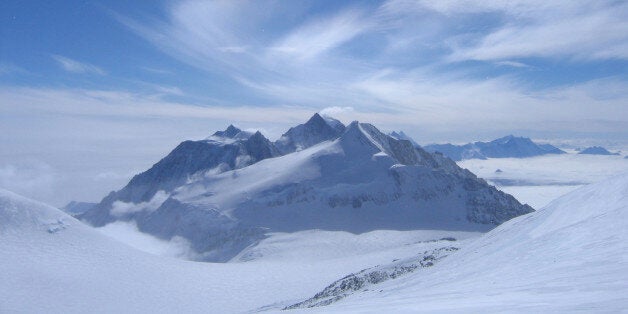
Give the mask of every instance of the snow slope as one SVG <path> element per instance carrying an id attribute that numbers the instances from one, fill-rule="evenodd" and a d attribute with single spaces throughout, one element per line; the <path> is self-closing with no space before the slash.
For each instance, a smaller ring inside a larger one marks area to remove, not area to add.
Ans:
<path id="1" fill-rule="evenodd" d="M 312 311 L 378 313 L 383 311 L 396 313 L 415 312 L 564 312 L 580 311 L 587 312 L 622 312 L 628 307 L 628 172 L 605 181 L 583 187 L 556 200 L 546 207 L 533 213 L 515 218 L 503 224 L 446 258 L 426 272 L 420 272 L 395 280 L 389 280 L 374 288 L 348 297 L 330 306 L 312 309 Z"/>
<path id="2" fill-rule="evenodd" d="M 296 302 L 324 288 L 328 283 L 345 274 L 391 261 L 396 258 L 405 258 L 434 246 L 434 239 L 449 237 L 463 239 L 477 235 L 473 233 L 442 231 L 376 231 L 360 235 L 343 232 L 310 231 L 297 233 L 272 235 L 257 247 L 233 263 L 196 263 L 146 254 L 106 237 L 57 209 L 0 189 L 0 308 L 0 313 L 232 313 L 249 312 L 278 301 Z"/>

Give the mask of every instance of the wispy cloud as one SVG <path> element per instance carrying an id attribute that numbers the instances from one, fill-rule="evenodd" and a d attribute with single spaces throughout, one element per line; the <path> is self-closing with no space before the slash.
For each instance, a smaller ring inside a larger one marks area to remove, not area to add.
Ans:
<path id="1" fill-rule="evenodd" d="M 278 5 L 274 2 L 202 1 L 183 1 L 168 6 L 165 19 L 141 21 L 118 15 L 118 20 L 168 54 L 194 67 L 216 74 L 223 75 L 268 98 L 311 106 L 318 106 L 328 101 L 332 94 L 339 102 L 356 97 L 349 87 L 390 67 L 409 73 L 418 68 L 469 60 L 478 60 L 513 68 L 522 68 L 528 65 L 522 58 L 553 58 L 568 57 L 575 60 L 628 59 L 628 4 L 609 1 L 518 1 L 423 1 L 389 0 L 380 5 L 354 4 L 324 14 L 302 15 L 303 7 L 292 3 Z M 361 107 L 377 104 L 371 100 L 365 99 Z M 278 14 L 288 17 L 278 23 Z"/>
<path id="2" fill-rule="evenodd" d="M 451 41 L 453 52 L 447 59 L 453 61 L 476 60 L 505 60 L 515 58 L 541 57 L 546 58 L 568 57 L 576 60 L 599 59 L 628 59 L 628 3 L 620 1 L 516 1 L 418 1 L 413 4 L 415 11 L 432 10 L 441 14 L 449 19 L 462 19 L 472 16 L 481 18 L 481 14 L 492 14 L 506 22 L 491 26 L 487 31 L 472 31 L 456 40 Z M 393 1 L 406 8 L 410 5 L 405 1 Z"/>
<path id="3" fill-rule="evenodd" d="M 567 59 L 582 62 L 604 59 L 628 59 L 624 49 L 628 46 L 627 4 L 613 1 L 449 1 L 423 1 L 389 0 L 377 5 L 360 3 L 342 6 L 335 10 L 302 16 L 304 8 L 291 4 L 276 7 L 274 2 L 185 1 L 168 6 L 166 18 L 145 22 L 118 16 L 121 22 L 168 54 L 197 68 L 235 80 L 244 88 L 279 104 L 295 104 L 300 108 L 353 107 L 351 115 L 386 123 L 394 120 L 409 124 L 451 128 L 472 119 L 476 128 L 520 128 L 538 122 L 540 114 L 547 121 L 567 121 L 573 125 L 583 119 L 618 120 L 619 104 L 628 97 L 625 93 L 613 99 L 598 97 L 593 90 L 575 94 L 569 90 L 585 88 L 591 79 L 575 82 L 569 85 L 538 87 L 517 76 L 522 68 L 537 68 L 524 58 Z M 486 75 L 487 70 L 475 74 L 473 68 L 456 67 L 455 63 L 468 60 L 485 61 L 488 71 L 500 71 L 499 75 Z M 608 80 L 623 86 L 627 81 L 622 77 Z M 273 12 L 280 12 L 287 17 L 278 23 Z M 551 127 L 538 123 L 542 129 Z M 496 119 L 500 123 L 487 123 Z"/>
<path id="4" fill-rule="evenodd" d="M 29 72 L 21 67 L 15 65 L 11 63 L 0 63 L 0 76 L 6 75 L 17 74 L 25 74 L 29 73 Z"/>
<path id="5" fill-rule="evenodd" d="M 68 72 L 83 74 L 88 74 L 105 75 L 106 71 L 99 67 L 91 64 L 80 62 L 63 56 L 57 55 L 50 56 L 55 60 L 62 69 Z"/>
<path id="6" fill-rule="evenodd" d="M 301 107 L 277 106 L 262 108 L 250 106 L 203 106 L 187 103 L 169 101 L 161 98 L 161 93 L 153 94 L 143 94 L 126 91 L 95 90 L 79 89 L 4 88 L 0 87 L 0 113 L 7 116 L 28 113 L 39 115 L 43 114 L 73 116 L 84 116 L 106 118 L 114 117 L 127 118 L 157 117 L 168 118 L 207 119 L 222 121 L 268 122 L 292 123 L 300 121 L 312 113 L 311 109 Z M 56 106 L 48 106 L 52 102 Z"/>
<path id="7" fill-rule="evenodd" d="M 294 30 L 275 44 L 270 47 L 271 51 L 277 51 L 285 54 L 294 56 L 301 60 L 313 58 L 350 40 L 356 36 L 368 30 L 369 26 L 369 20 L 365 18 L 365 14 L 357 9 L 348 10 L 327 18 L 310 21 Z"/>
<path id="8" fill-rule="evenodd" d="M 501 66 L 506 66 L 518 68 L 526 68 L 530 67 L 530 66 L 524 63 L 515 61 L 511 61 L 505 60 L 507 61 L 499 61 L 495 62 L 496 65 Z"/>
<path id="9" fill-rule="evenodd" d="M 173 74 L 173 72 L 168 70 L 151 67 L 141 67 L 141 69 L 147 72 L 155 74 L 164 75 L 168 75 Z"/>

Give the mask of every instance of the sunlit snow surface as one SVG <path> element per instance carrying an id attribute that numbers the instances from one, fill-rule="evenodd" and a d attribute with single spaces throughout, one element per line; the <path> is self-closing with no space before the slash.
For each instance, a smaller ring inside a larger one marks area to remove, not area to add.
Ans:
<path id="1" fill-rule="evenodd" d="M 374 313 L 439 312 L 445 313 L 458 312 L 472 313 L 507 312 L 620 312 L 628 309 L 628 172 L 603 182 L 585 186 L 558 199 L 536 212 L 510 220 L 446 258 L 427 271 L 414 273 L 402 278 L 384 282 L 375 289 L 359 292 L 328 306 L 309 309 L 309 311 Z"/>
<path id="2" fill-rule="evenodd" d="M 493 158 L 485 160 L 473 159 L 456 162 L 461 167 L 469 170 L 505 192 L 511 194 L 521 202 L 526 203 L 536 209 L 541 208 L 558 197 L 587 184 L 600 181 L 617 174 L 628 170 L 628 160 L 622 156 L 582 155 L 572 153 L 557 155 L 549 155 L 527 158 Z M 496 172 L 499 168 L 500 172 Z"/>

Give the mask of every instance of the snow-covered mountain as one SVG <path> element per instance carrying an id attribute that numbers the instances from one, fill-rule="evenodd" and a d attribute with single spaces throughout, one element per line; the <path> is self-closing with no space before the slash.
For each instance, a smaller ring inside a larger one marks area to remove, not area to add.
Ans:
<path id="1" fill-rule="evenodd" d="M 284 136 L 300 150 L 277 157 L 273 146 L 259 132 L 244 140 L 236 139 L 232 131 L 220 140 L 185 142 L 148 171 L 135 177 L 123 190 L 111 194 L 81 218 L 98 227 L 115 220 L 134 221 L 140 230 L 166 240 L 176 237 L 186 238 L 205 261 L 226 261 L 248 246 L 256 243 L 269 232 L 291 232 L 314 229 L 347 231 L 357 233 L 383 229 L 402 230 L 427 229 L 454 230 L 487 230 L 511 218 L 533 211 L 529 206 L 521 204 L 511 196 L 501 192 L 440 154 L 432 154 L 413 146 L 409 141 L 393 139 L 370 124 L 354 122 L 346 127 L 331 127 L 329 121 L 316 114 L 305 124 L 291 129 Z M 227 164 L 239 156 L 231 151 L 244 152 L 246 163 Z M 203 149 L 179 149 L 185 143 Z M 224 163 L 230 166 L 218 172 L 214 169 Z M 331 130 L 338 131 L 337 137 L 329 139 Z M 314 137 L 302 130 L 312 130 Z M 250 142 L 258 143 L 250 148 Z"/>
<path id="2" fill-rule="evenodd" d="M 619 153 L 612 153 L 603 147 L 597 146 L 593 146 L 584 149 L 579 152 L 579 154 L 599 155 L 619 155 Z"/>
<path id="3" fill-rule="evenodd" d="M 254 133 L 243 131 L 231 125 L 224 131 L 219 131 L 204 140 L 196 141 L 184 141 L 165 157 L 146 171 L 135 176 L 131 180 L 124 188 L 116 192 L 112 192 L 91 210 L 81 215 L 81 219 L 85 220 L 96 226 L 101 226 L 120 218 L 129 219 L 138 211 L 127 210 L 124 204 L 128 203 L 137 204 L 143 204 L 149 207 L 154 206 L 157 201 L 163 201 L 168 193 L 189 181 L 194 174 L 205 171 L 217 173 L 244 167 L 264 159 L 279 156 L 279 153 L 273 144 L 258 131 Z M 121 205 L 116 207 L 116 203 Z"/>
<path id="4" fill-rule="evenodd" d="M 521 158 L 530 157 L 548 154 L 564 154 L 565 152 L 549 144 L 537 144 L 528 138 L 522 137 L 517 137 L 509 135 L 489 142 L 481 142 L 469 143 L 464 145 L 442 144 L 432 144 L 422 147 L 429 152 L 440 152 L 453 160 L 458 161 L 466 159 L 506 158 Z"/>
<path id="5" fill-rule="evenodd" d="M 596 312 L 622 312 L 628 303 L 628 238 L 628 172 L 608 180 L 580 188 L 556 200 L 544 208 L 533 213 L 510 220 L 440 261 L 430 268 L 423 270 L 425 258 L 417 260 L 413 265 L 406 260 L 380 266 L 363 276 L 363 272 L 345 277 L 345 285 L 341 287 L 333 284 L 312 298 L 294 306 L 318 306 L 340 301 L 330 306 L 318 307 L 319 311 L 348 313 L 412 312 L 418 309 L 427 312 L 571 312 L 575 311 Z M 429 262 L 436 262 L 440 255 L 431 253 Z"/>

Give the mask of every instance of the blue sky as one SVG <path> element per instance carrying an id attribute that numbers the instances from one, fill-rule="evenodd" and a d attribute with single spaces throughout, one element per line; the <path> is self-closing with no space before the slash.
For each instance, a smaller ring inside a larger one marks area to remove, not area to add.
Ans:
<path id="1" fill-rule="evenodd" d="M 322 110 L 346 122 L 357 120 L 371 122 L 385 130 L 402 129 L 421 143 L 484 140 L 512 133 L 539 138 L 586 138 L 622 140 L 628 138 L 628 5 L 627 1 L 277 1 L 6 1 L 0 3 L 0 145 L 0 184 L 57 205 L 70 199 L 97 199 L 110 189 L 117 189 L 133 173 L 147 168 L 183 139 L 203 137 L 231 123 L 247 128 L 261 129 L 270 139 L 277 137 L 291 125 L 302 122 L 314 112 Z"/>

